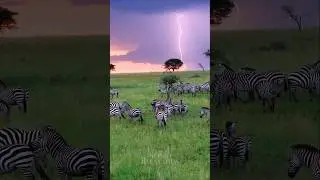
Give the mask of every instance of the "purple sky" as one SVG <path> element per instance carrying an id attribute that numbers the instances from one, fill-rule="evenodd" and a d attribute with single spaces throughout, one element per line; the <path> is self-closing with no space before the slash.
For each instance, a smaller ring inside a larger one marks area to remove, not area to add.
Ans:
<path id="1" fill-rule="evenodd" d="M 231 15 L 231 17 L 227 18 L 222 25 L 214 27 L 216 29 L 222 29 L 220 30 L 229 29 L 255 29 L 278 28 L 296 28 L 295 24 L 280 10 L 281 5 L 289 5 L 293 6 L 296 12 L 303 15 L 302 18 L 304 27 L 310 27 L 319 26 L 320 9 L 320 5 L 319 0 L 240 0 L 234 2 L 237 2 L 237 7 Z"/>
<path id="2" fill-rule="evenodd" d="M 209 59 L 202 54 L 209 48 L 210 44 L 209 8 L 209 0 L 190 1 L 186 0 L 181 0 L 171 1 L 165 0 L 160 2 L 144 0 L 137 1 L 128 4 L 126 0 L 120 0 L 118 1 L 111 1 L 111 9 L 110 13 L 111 19 L 110 25 L 111 49 L 121 50 L 122 49 L 130 49 L 131 51 L 127 55 L 117 56 L 111 56 L 112 63 L 122 61 L 130 61 L 140 63 L 163 64 L 164 61 L 170 58 L 180 58 L 178 43 L 178 27 L 176 13 L 183 15 L 181 22 L 182 31 L 181 42 L 182 58 L 188 69 L 199 69 L 197 63 L 200 62 L 207 68 L 209 67 Z"/>

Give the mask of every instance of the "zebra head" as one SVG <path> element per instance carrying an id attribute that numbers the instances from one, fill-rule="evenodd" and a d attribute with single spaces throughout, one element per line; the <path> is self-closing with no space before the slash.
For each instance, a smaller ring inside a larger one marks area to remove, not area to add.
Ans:
<path id="1" fill-rule="evenodd" d="M 289 156 L 289 162 L 288 173 L 288 177 L 293 178 L 294 178 L 299 171 L 301 167 L 301 163 L 300 158 L 296 155 L 298 154 L 294 152 L 294 149 Z"/>
<path id="2" fill-rule="evenodd" d="M 233 136 L 231 137 L 235 136 L 236 132 L 236 122 L 227 121 L 225 124 L 225 128 L 228 135 L 229 136 Z"/>

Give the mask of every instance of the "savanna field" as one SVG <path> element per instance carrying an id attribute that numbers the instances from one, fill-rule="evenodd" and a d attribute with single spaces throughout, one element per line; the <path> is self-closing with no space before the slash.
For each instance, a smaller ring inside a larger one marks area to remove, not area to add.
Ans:
<path id="1" fill-rule="evenodd" d="M 108 157 L 108 148 L 107 141 L 108 127 L 108 119 L 105 115 L 105 106 L 106 102 L 105 98 L 107 89 L 106 82 L 106 64 L 108 63 L 109 51 L 109 37 L 105 36 L 94 36 L 90 37 L 52 37 L 1 39 L 0 57 L 1 61 L 0 72 L 0 78 L 10 87 L 19 87 L 28 88 L 30 92 L 30 100 L 28 104 L 28 110 L 26 114 L 20 113 L 17 108 L 14 108 L 11 116 L 11 121 L 7 126 L 26 129 L 37 128 L 46 125 L 52 125 L 61 133 L 68 143 L 76 147 L 93 147 L 98 149 Z M 17 171 L 13 173 L 0 176 L 2 180 L 23 179 Z M 53 179 L 58 179 L 56 169 L 52 163 L 47 170 L 47 174 Z M 4 121 L 1 118 L 1 127 Z"/>
<path id="2" fill-rule="evenodd" d="M 312 144 L 319 148 L 320 141 L 319 137 L 320 119 L 320 101 L 315 99 L 310 103 L 307 92 L 301 92 L 297 93 L 298 103 L 290 102 L 288 94 L 286 93 L 276 100 L 276 105 L 274 113 L 267 112 L 263 113 L 261 102 L 257 101 L 250 103 L 244 104 L 240 102 L 232 103 L 232 112 L 222 109 L 216 112 L 212 119 L 216 128 L 223 129 L 225 121 L 238 121 L 237 133 L 240 135 L 250 135 L 254 138 L 252 144 L 253 148 L 252 152 L 252 156 L 245 168 L 237 168 L 228 170 L 224 168 L 215 170 L 217 172 L 213 175 L 215 180 L 231 180 L 235 179 L 258 180 L 281 180 L 290 179 L 287 175 L 288 157 L 289 149 L 290 145 L 298 143 L 305 144 Z M 295 30 L 273 31 L 239 31 L 235 32 L 231 31 L 222 32 L 214 31 L 211 32 L 211 46 L 224 52 L 229 60 L 230 66 L 236 70 L 241 67 L 248 66 L 257 69 L 257 71 L 278 70 L 285 72 L 291 72 L 301 65 L 312 63 L 319 59 L 319 35 L 317 29 L 307 29 L 300 33 Z M 301 180 L 312 179 L 311 170 L 303 167 L 294 179 Z"/>
<path id="3" fill-rule="evenodd" d="M 175 102 L 181 99 L 189 106 L 189 111 L 184 117 L 178 116 L 169 119 L 166 128 L 159 128 L 156 120 L 152 111 L 151 102 L 154 99 L 167 99 L 165 94 L 162 98 L 158 91 L 161 73 L 143 73 L 139 74 L 111 74 L 110 81 L 111 87 L 119 90 L 119 98 L 114 97 L 110 102 L 121 102 L 125 100 L 134 108 L 139 108 L 143 111 L 144 124 L 126 119 L 119 120 L 117 117 L 110 119 L 111 167 L 111 179 L 116 180 L 128 179 L 133 180 L 137 179 L 142 180 L 149 180 L 153 179 L 162 180 L 196 180 L 205 180 L 209 179 L 210 172 L 209 159 L 209 124 L 206 118 L 200 118 L 200 109 L 202 106 L 209 107 L 209 94 L 199 94 L 194 97 L 190 94 L 186 94 L 179 96 L 172 96 Z M 185 83 L 195 83 L 200 84 L 209 81 L 209 72 L 173 72 Z"/>

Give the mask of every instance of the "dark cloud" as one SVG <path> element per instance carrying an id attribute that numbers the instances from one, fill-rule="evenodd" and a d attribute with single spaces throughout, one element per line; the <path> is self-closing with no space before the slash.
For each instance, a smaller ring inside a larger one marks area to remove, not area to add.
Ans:
<path id="1" fill-rule="evenodd" d="M 111 8 L 120 10 L 136 12 L 145 13 L 158 13 L 170 11 L 174 10 L 190 8 L 200 6 L 209 6 L 210 1 L 208 0 L 111 0 Z"/>

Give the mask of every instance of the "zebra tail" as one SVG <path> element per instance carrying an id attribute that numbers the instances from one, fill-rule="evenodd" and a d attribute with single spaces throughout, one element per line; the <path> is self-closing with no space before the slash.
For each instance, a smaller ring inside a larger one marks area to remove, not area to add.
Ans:
<path id="1" fill-rule="evenodd" d="M 105 163 L 103 154 L 100 152 L 99 153 L 99 165 L 97 170 L 98 170 L 97 174 L 98 176 L 98 180 L 104 180 L 106 168 L 105 170 Z"/>
<path id="2" fill-rule="evenodd" d="M 287 77 L 284 82 L 284 91 L 287 92 L 288 90 L 288 86 L 289 86 Z"/>
<path id="3" fill-rule="evenodd" d="M 23 110 L 25 114 L 27 111 L 27 107 L 26 96 L 26 92 L 24 89 L 23 102 Z"/>

